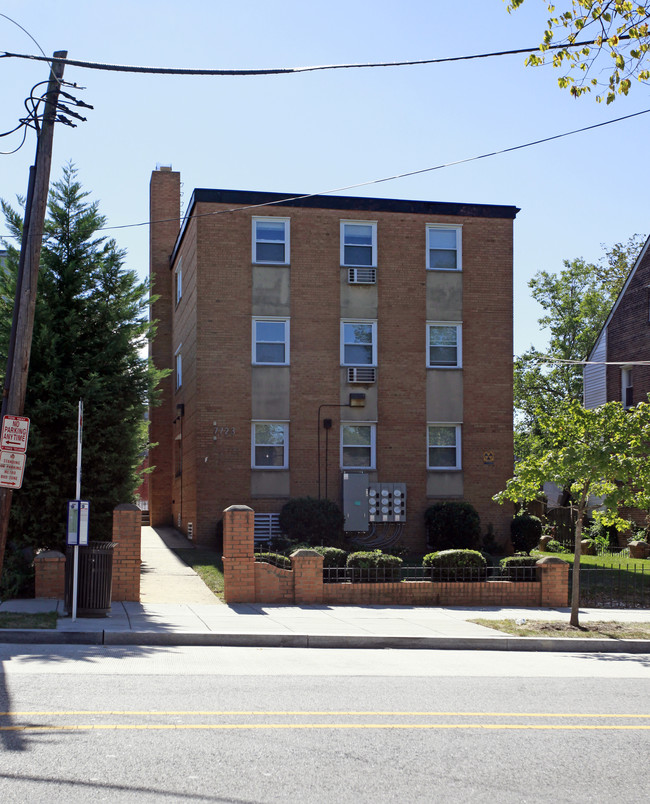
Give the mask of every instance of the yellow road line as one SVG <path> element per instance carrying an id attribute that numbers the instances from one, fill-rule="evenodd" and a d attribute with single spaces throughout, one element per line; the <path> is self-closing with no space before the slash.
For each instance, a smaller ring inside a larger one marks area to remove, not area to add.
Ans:
<path id="1" fill-rule="evenodd" d="M 433 712 L 417 711 L 339 711 L 263 710 L 64 710 L 60 711 L 26 711 L 0 712 L 0 717 L 51 716 L 105 715 L 122 716 L 287 716 L 363 716 L 424 717 L 491 717 L 536 718 L 649 719 L 650 714 L 580 713 L 474 712 L 453 712 L 437 711 Z"/>
<path id="2" fill-rule="evenodd" d="M 605 730 L 609 731 L 622 730 L 650 730 L 650 725 L 589 725 L 567 724 L 556 725 L 546 724 L 483 724 L 473 723 L 451 724 L 388 724 L 312 723 L 306 724 L 131 724 L 83 724 L 52 726 L 0 726 L 0 731 L 33 732 L 60 731 L 123 730 L 276 730 L 310 729 L 321 730 L 349 729 L 404 730 L 410 729 L 423 730 L 471 729 L 488 730 Z"/>

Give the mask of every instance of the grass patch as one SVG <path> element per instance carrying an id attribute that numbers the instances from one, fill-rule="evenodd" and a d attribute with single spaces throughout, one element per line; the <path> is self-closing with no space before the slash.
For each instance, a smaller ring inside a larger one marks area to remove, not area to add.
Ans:
<path id="1" fill-rule="evenodd" d="M 222 556 L 216 551 L 204 548 L 178 548 L 173 551 L 181 560 L 195 571 L 207 586 L 220 600 L 224 601 L 224 582 Z"/>
<path id="2" fill-rule="evenodd" d="M 5 629 L 55 629 L 57 622 L 57 612 L 38 613 L 0 612 L 0 628 Z"/>
<path id="3" fill-rule="evenodd" d="M 496 620 L 481 618 L 469 621 L 476 624 L 516 636 L 529 637 L 558 637 L 581 638 L 624 639 L 650 639 L 650 623 L 628 623 L 601 621 L 587 623 L 577 628 L 572 626 L 567 622 L 553 621 L 527 620 L 523 625 L 517 625 L 516 620 Z"/>

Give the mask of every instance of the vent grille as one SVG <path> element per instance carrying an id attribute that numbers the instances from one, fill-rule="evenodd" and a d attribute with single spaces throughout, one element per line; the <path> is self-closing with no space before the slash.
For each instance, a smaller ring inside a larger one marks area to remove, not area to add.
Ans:
<path id="1" fill-rule="evenodd" d="M 359 383 L 370 384 L 376 382 L 376 368 L 372 367 L 352 367 L 347 369 L 347 377 L 349 383 Z"/>
<path id="2" fill-rule="evenodd" d="M 348 268 L 348 284 L 376 284 L 376 268 Z"/>
<path id="3" fill-rule="evenodd" d="M 188 522 L 187 527 L 187 538 L 190 540 L 194 539 L 193 538 L 193 524 L 192 522 Z"/>
<path id="4" fill-rule="evenodd" d="M 255 544 L 266 543 L 273 537 L 281 536 L 282 534 L 279 524 L 279 513 L 254 513 L 254 540 Z"/>

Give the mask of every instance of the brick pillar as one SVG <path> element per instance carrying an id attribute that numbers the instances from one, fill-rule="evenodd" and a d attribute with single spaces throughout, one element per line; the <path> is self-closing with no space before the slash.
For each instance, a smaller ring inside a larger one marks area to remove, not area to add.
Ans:
<path id="1" fill-rule="evenodd" d="M 113 510 L 113 525 L 112 540 L 117 543 L 113 554 L 112 601 L 140 601 L 141 545 L 141 511 L 137 506 L 130 504 L 120 504 Z"/>
<path id="2" fill-rule="evenodd" d="M 321 604 L 323 600 L 323 556 L 315 551 L 307 549 L 298 549 L 291 554 L 292 569 L 294 573 L 294 600 L 296 604 Z"/>
<path id="3" fill-rule="evenodd" d="M 254 542 L 254 511 L 246 505 L 234 505 L 225 509 L 223 521 L 223 555 L 224 577 L 224 598 L 227 603 L 255 603 Z"/>
<path id="4" fill-rule="evenodd" d="M 541 599 L 539 604 L 543 607 L 554 608 L 559 607 L 563 608 L 568 606 L 569 596 L 569 563 L 553 556 L 548 556 L 536 561 L 541 588 Z"/>
<path id="5" fill-rule="evenodd" d="M 58 551 L 43 551 L 34 558 L 35 578 L 35 598 L 45 598 L 64 599 L 65 591 L 65 555 Z"/>

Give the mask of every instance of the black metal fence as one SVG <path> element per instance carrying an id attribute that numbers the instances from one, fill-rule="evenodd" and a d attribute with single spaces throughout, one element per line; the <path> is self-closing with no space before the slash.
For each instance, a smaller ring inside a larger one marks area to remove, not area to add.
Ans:
<path id="1" fill-rule="evenodd" d="M 585 607 L 606 608 L 650 608 L 650 570 L 644 566 L 622 564 L 608 566 L 592 566 L 580 565 L 580 605 Z M 572 581 L 573 566 L 570 570 L 570 585 Z"/>
<path id="2" fill-rule="evenodd" d="M 463 568 L 436 568 L 416 566 L 402 566 L 400 567 L 372 568 L 357 568 L 347 567 L 323 569 L 323 583 L 378 583 L 408 581 L 427 581 L 440 583 L 461 582 L 484 582 L 497 581 L 538 582 L 537 567 L 505 567 Z"/>

